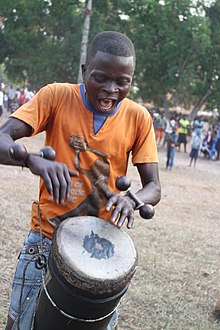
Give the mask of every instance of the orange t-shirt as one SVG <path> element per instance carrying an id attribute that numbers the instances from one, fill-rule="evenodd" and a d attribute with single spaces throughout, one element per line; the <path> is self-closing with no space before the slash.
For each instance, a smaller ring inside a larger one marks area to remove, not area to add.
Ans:
<path id="1" fill-rule="evenodd" d="M 157 150 L 151 116 L 145 108 L 126 98 L 121 103 L 116 113 L 108 117 L 98 132 L 94 133 L 93 113 L 84 104 L 80 89 L 80 85 L 64 83 L 55 83 L 43 87 L 30 101 L 26 103 L 10 116 L 21 120 L 30 125 L 33 129 L 32 135 L 46 131 L 45 144 L 54 148 L 56 152 L 56 161 L 65 163 L 69 169 L 79 170 L 79 177 L 72 178 L 72 187 L 71 194 L 65 206 L 55 204 L 48 193 L 42 179 L 40 180 L 39 201 L 32 202 L 32 210 L 31 229 L 39 231 L 38 207 L 40 206 L 42 217 L 42 230 L 44 235 L 50 237 L 55 229 L 48 223 L 48 219 L 57 218 L 64 219 L 68 217 L 88 215 L 94 215 L 106 220 L 110 218 L 110 212 L 105 211 L 106 199 L 105 195 L 96 184 L 98 179 L 108 189 L 113 192 L 117 191 L 115 184 L 117 177 L 126 175 L 129 156 L 131 152 L 133 164 L 158 162 Z"/>

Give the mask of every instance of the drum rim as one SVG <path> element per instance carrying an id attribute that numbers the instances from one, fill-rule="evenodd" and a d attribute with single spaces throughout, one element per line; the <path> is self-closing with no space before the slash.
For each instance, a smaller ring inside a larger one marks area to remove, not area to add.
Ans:
<path id="1" fill-rule="evenodd" d="M 52 239 L 53 241 L 50 256 L 50 258 L 55 265 L 56 265 L 56 269 L 61 277 L 71 286 L 80 290 L 86 291 L 93 295 L 98 295 L 96 296 L 112 294 L 120 291 L 129 284 L 136 270 L 138 261 L 138 257 L 136 249 L 134 244 L 131 238 L 127 233 L 123 231 L 127 238 L 131 242 L 134 253 L 134 260 L 132 259 L 133 263 L 130 268 L 118 277 L 116 282 L 115 278 L 111 279 L 107 279 L 101 280 L 97 279 L 93 279 L 91 284 L 91 279 L 85 278 L 85 276 L 78 273 L 72 269 L 64 262 L 62 257 L 60 254 L 57 242 L 57 238 L 62 228 L 73 218 L 69 218 L 64 220 L 62 224 L 56 230 L 54 234 Z M 88 218 L 104 221 L 104 220 L 91 216 Z M 75 217 L 81 219 L 83 217 Z M 74 221 L 78 219 L 74 219 Z"/>

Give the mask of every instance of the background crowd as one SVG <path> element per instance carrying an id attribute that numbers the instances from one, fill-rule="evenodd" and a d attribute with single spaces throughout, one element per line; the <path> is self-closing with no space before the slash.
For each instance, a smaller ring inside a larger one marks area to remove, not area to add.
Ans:
<path id="1" fill-rule="evenodd" d="M 175 151 L 181 151 L 182 145 L 184 153 L 189 153 L 189 166 L 194 165 L 195 167 L 198 157 L 203 157 L 210 160 L 219 160 L 220 154 L 220 118 L 214 119 L 210 117 L 198 116 L 192 121 L 187 115 L 175 112 L 170 112 L 169 117 L 165 117 L 163 112 L 159 111 L 152 111 L 151 113 L 153 120 L 158 149 L 166 146 L 167 150 L 167 155 L 166 168 L 171 170 L 174 164 Z"/>
<path id="2" fill-rule="evenodd" d="M 210 160 L 220 160 L 220 118 L 213 119 L 212 117 L 197 116 L 194 120 L 190 120 L 189 116 L 185 114 L 174 112 L 169 112 L 169 116 L 165 116 L 163 111 L 155 110 L 150 110 L 153 121 L 158 149 L 161 147 L 166 147 L 167 155 L 166 168 L 171 170 L 174 165 L 175 150 L 181 151 L 182 146 L 185 153 L 189 152 L 189 166 L 194 165 L 195 167 L 198 157 L 203 157 Z M 21 88 L 17 88 L 12 83 L 7 86 L 2 82 L 0 82 L 0 118 L 4 111 L 8 112 L 9 114 L 14 112 L 19 107 L 32 98 L 36 92 L 29 86 L 25 86 Z"/>
<path id="3" fill-rule="evenodd" d="M 33 97 L 35 93 L 32 89 L 31 87 L 27 86 L 21 87 L 23 88 L 18 88 L 11 84 L 7 86 L 2 82 L 0 82 L 0 118 L 3 113 L 4 110 L 10 113 L 12 113 L 19 107 L 29 100 Z"/>

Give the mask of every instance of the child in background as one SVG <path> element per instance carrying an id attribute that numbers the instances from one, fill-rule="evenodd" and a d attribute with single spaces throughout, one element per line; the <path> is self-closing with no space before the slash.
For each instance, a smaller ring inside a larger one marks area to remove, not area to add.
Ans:
<path id="1" fill-rule="evenodd" d="M 196 162 L 198 157 L 199 152 L 202 142 L 201 132 L 202 131 L 198 130 L 196 132 L 192 134 L 191 144 L 190 161 L 189 166 L 191 166 L 194 161 L 194 167 L 196 166 Z"/>
<path id="2" fill-rule="evenodd" d="M 168 169 L 172 170 L 172 169 L 174 162 L 175 148 L 177 140 L 177 135 L 175 131 L 173 131 L 173 132 L 169 134 L 167 141 L 167 156 L 166 169 Z"/>

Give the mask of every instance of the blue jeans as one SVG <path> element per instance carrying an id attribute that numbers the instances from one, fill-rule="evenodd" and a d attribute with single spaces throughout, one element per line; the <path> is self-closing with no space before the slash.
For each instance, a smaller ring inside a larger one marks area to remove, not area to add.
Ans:
<path id="1" fill-rule="evenodd" d="M 35 311 L 37 298 L 41 288 L 42 278 L 42 270 L 35 267 L 35 262 L 36 258 L 32 259 L 34 255 L 37 251 L 33 249 L 40 244 L 40 234 L 31 230 L 25 242 L 20 255 L 18 264 L 16 269 L 12 286 L 11 303 L 9 309 L 9 316 L 15 321 L 12 329 L 17 330 L 19 325 L 21 330 L 30 330 L 32 326 L 33 318 Z M 48 258 L 51 245 L 51 240 L 43 235 L 43 251 L 44 255 Z M 22 283 L 23 277 L 25 274 L 25 281 L 23 285 Z M 18 313 L 20 316 L 20 320 L 18 325 Z M 22 298 L 20 304 L 21 291 L 22 293 Z M 24 270 L 27 265 L 26 271 Z M 33 251 L 33 254 L 29 253 Z M 20 307 L 20 314 L 19 312 Z"/>
<path id="2" fill-rule="evenodd" d="M 38 296 L 40 292 L 42 281 L 42 270 L 35 267 L 35 262 L 36 258 L 32 258 L 36 252 L 36 247 L 40 248 L 40 233 L 30 230 L 28 237 L 25 241 L 19 257 L 19 261 L 16 270 L 12 286 L 11 303 L 9 309 L 9 316 L 14 320 L 14 324 L 11 330 L 17 330 L 19 325 L 20 330 L 31 330 L 35 313 L 37 301 Z M 51 248 L 52 241 L 48 238 L 42 234 L 43 252 L 47 259 L 48 260 L 49 253 Z M 106 330 L 113 330 L 117 325 L 118 321 L 118 317 L 117 312 L 114 312 L 111 320 Z M 25 281 L 22 285 L 22 281 L 25 274 Z M 22 298 L 20 304 L 21 291 L 22 293 Z M 18 313 L 20 316 L 20 320 L 18 320 Z"/>
<path id="3" fill-rule="evenodd" d="M 168 144 L 167 149 L 167 160 L 166 165 L 167 169 L 168 167 L 172 168 L 174 163 L 175 147 L 170 147 Z"/>

